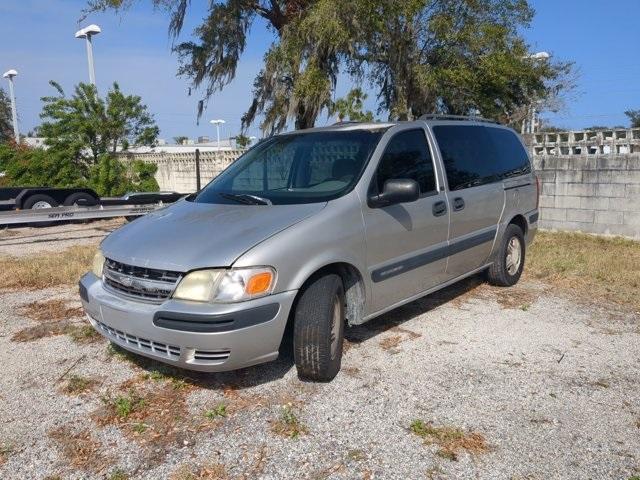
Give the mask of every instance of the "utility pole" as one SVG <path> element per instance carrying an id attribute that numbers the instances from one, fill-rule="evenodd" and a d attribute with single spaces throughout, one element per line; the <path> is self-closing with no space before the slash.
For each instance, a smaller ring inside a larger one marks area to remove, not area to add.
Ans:
<path id="1" fill-rule="evenodd" d="M 9 83 L 9 87 L 11 103 L 12 117 L 15 141 L 18 145 L 20 142 L 17 114 L 15 95 L 13 78 L 19 73 L 16 70 L 12 69 L 4 73 L 3 77 L 8 79 Z"/>
<path id="2" fill-rule="evenodd" d="M 217 138 L 217 144 L 218 152 L 220 149 L 220 125 L 226 123 L 224 120 L 220 119 L 215 119 L 210 121 L 210 123 L 216 126 Z"/>
<path id="3" fill-rule="evenodd" d="M 86 41 L 87 56 L 88 60 L 89 76 L 89 80 L 92 85 L 96 86 L 96 81 L 94 63 L 92 44 L 92 37 L 102 32 L 101 31 L 100 27 L 94 24 L 92 24 L 76 32 L 75 37 L 78 38 L 84 38 Z"/>

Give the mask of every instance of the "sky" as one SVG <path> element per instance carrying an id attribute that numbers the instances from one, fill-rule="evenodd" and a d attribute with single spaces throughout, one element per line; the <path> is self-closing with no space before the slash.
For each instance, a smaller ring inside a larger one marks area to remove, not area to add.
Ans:
<path id="1" fill-rule="evenodd" d="M 189 95 L 190 80 L 176 76 L 179 59 L 171 51 L 172 42 L 167 33 L 168 17 L 163 11 L 152 9 L 150 0 L 139 0 L 133 8 L 120 14 L 112 12 L 91 14 L 79 24 L 87 0 L 0 0 L 0 73 L 12 68 L 20 72 L 15 82 L 20 129 L 24 134 L 40 123 L 41 97 L 54 93 L 48 82 L 55 79 L 69 93 L 79 81 L 88 81 L 87 59 L 84 41 L 74 38 L 74 32 L 91 23 L 99 24 L 103 32 L 94 39 L 94 54 L 98 90 L 104 94 L 115 80 L 125 93 L 140 95 L 155 117 L 161 131 L 160 137 L 169 140 L 182 134 L 193 138 L 204 134 L 215 139 L 215 129 L 208 121 L 214 117 L 226 120 L 221 137 L 239 134 L 241 117 L 251 101 L 252 83 L 261 66 L 263 55 L 274 36 L 261 21 L 254 24 L 234 81 L 221 93 L 214 95 L 208 103 L 202 120 L 197 125 L 196 108 L 202 92 L 194 91 Z M 594 125 L 629 125 L 623 111 L 631 108 L 640 109 L 640 30 L 637 26 L 640 15 L 640 0 L 615 0 L 605 3 L 595 0 L 529 0 L 537 13 L 530 27 L 522 32 L 534 52 L 547 50 L 556 59 L 574 61 L 578 72 L 577 87 L 561 112 L 542 115 L 553 125 L 570 129 L 578 129 Z M 206 14 L 207 0 L 193 0 L 179 41 L 187 40 Z M 341 96 L 351 88 L 347 78 L 340 77 L 336 95 Z M 366 106 L 375 111 L 376 97 L 371 93 Z M 250 135 L 261 136 L 257 125 L 249 130 Z M 332 123 L 332 119 L 322 116 L 317 124 Z M 7 89 L 6 80 L 0 79 L 2 88 Z"/>

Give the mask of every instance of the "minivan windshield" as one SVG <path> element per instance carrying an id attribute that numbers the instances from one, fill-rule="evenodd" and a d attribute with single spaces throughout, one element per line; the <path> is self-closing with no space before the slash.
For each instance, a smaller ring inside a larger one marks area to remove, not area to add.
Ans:
<path id="1" fill-rule="evenodd" d="M 192 198 L 195 203 L 217 203 L 259 205 L 278 204 L 291 204 L 323 202 L 337 198 L 351 191 L 359 179 L 384 130 L 361 130 L 343 131 L 321 131 L 274 136 L 258 144 L 243 155 Z"/>

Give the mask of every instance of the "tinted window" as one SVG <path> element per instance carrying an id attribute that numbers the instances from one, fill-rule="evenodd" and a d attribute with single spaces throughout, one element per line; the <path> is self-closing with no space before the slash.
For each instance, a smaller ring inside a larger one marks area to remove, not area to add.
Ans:
<path id="1" fill-rule="evenodd" d="M 194 201 L 200 203 L 251 203 L 249 196 L 256 196 L 276 204 L 287 204 L 321 202 L 336 198 L 351 190 L 359 178 L 381 136 L 384 131 L 353 130 L 349 131 L 325 131 L 275 136 L 262 142 L 244 154 L 196 195 Z"/>
<path id="2" fill-rule="evenodd" d="M 436 190 L 436 184 L 432 160 L 424 131 L 419 129 L 401 132 L 392 137 L 379 163 L 376 180 L 378 192 L 382 192 L 385 181 L 392 179 L 413 179 L 419 184 L 421 194 Z"/>
<path id="3" fill-rule="evenodd" d="M 498 173 L 504 178 L 530 172 L 531 170 L 530 163 L 525 149 L 517 136 L 513 131 L 505 129 L 486 127 L 485 129 L 496 151 L 495 164 Z"/>
<path id="4" fill-rule="evenodd" d="M 505 129 L 476 126 L 448 125 L 434 127 L 433 129 L 443 160 L 450 190 L 456 190 L 498 181 L 505 178 L 531 171 L 526 153 L 519 140 L 513 132 Z"/>

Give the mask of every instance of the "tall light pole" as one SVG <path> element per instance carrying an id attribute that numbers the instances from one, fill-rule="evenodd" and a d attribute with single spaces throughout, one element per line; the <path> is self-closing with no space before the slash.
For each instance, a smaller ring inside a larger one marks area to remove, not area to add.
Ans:
<path id="1" fill-rule="evenodd" d="M 12 120 L 13 122 L 14 136 L 16 143 L 20 143 L 18 125 L 16 104 L 14 86 L 13 78 L 19 73 L 16 70 L 12 69 L 4 73 L 3 77 L 8 79 L 9 83 L 10 96 L 11 100 Z"/>
<path id="2" fill-rule="evenodd" d="M 224 120 L 220 119 L 215 119 L 210 121 L 210 123 L 216 126 L 217 138 L 217 147 L 219 151 L 220 149 L 220 125 L 227 123 Z"/>
<path id="3" fill-rule="evenodd" d="M 96 82 L 94 64 L 92 44 L 92 37 L 102 32 L 101 31 L 100 27 L 94 24 L 92 24 L 76 32 L 75 37 L 78 38 L 84 38 L 86 41 L 87 56 L 88 60 L 89 76 L 90 83 L 95 86 Z"/>

